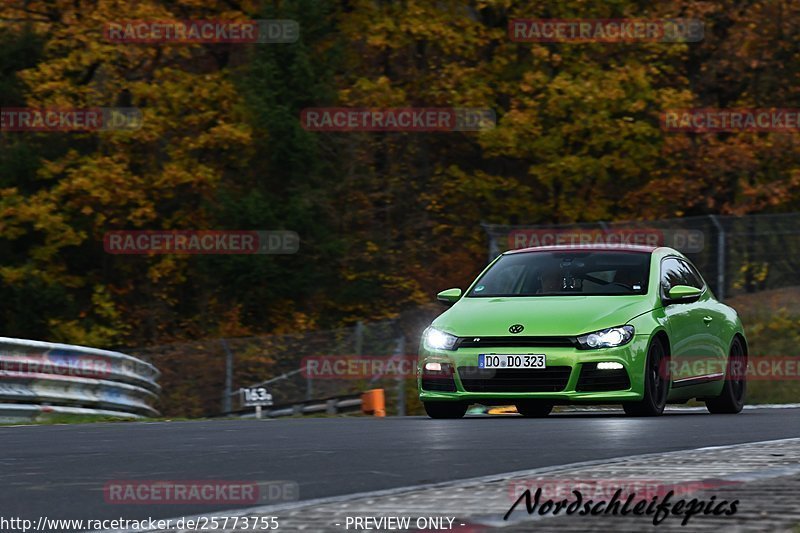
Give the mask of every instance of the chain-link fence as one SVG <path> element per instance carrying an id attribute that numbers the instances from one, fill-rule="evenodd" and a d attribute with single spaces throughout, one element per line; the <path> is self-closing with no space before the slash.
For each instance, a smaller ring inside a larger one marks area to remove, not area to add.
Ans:
<path id="1" fill-rule="evenodd" d="M 396 319 L 356 324 L 350 327 L 293 334 L 206 340 L 129 350 L 163 369 L 160 381 L 162 386 L 161 411 L 168 416 L 210 416 L 240 410 L 239 388 L 264 385 L 272 395 L 275 405 L 279 405 L 344 395 L 375 388 L 385 388 L 387 411 L 391 414 L 404 414 L 416 404 L 414 370 L 410 362 L 415 356 L 422 331 L 442 308 L 433 307 L 404 313 Z"/>
<path id="2" fill-rule="evenodd" d="M 560 225 L 539 225 L 517 226 L 484 224 L 489 240 L 489 259 L 493 260 L 501 252 L 510 249 L 549 244 L 599 242 L 664 245 L 675 248 L 687 255 L 699 268 L 717 296 L 722 299 L 744 292 L 753 292 L 800 284 L 800 213 L 754 215 L 739 217 L 713 215 L 651 221 L 603 222 Z"/>

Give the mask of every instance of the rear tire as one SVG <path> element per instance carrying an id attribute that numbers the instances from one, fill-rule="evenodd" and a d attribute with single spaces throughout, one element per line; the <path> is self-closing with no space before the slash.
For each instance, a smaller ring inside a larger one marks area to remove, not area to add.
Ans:
<path id="1" fill-rule="evenodd" d="M 742 411 L 746 392 L 746 378 L 747 358 L 741 342 L 737 336 L 732 343 L 729 355 L 724 385 L 719 396 L 705 401 L 708 411 L 714 414 L 736 414 Z"/>
<path id="2" fill-rule="evenodd" d="M 466 413 L 468 405 L 462 402 L 423 402 L 424 407 L 427 414 L 430 418 L 437 419 L 458 419 L 463 417 Z"/>
<path id="3" fill-rule="evenodd" d="M 660 416 L 664 410 L 671 382 L 669 356 L 666 349 L 660 340 L 654 340 L 648 351 L 644 382 L 644 395 L 641 401 L 622 404 L 626 415 L 643 417 Z"/>
<path id="4" fill-rule="evenodd" d="M 519 401 L 515 405 L 518 413 L 524 417 L 529 418 L 541 418 L 549 415 L 553 408 L 553 404 L 534 400 Z"/>

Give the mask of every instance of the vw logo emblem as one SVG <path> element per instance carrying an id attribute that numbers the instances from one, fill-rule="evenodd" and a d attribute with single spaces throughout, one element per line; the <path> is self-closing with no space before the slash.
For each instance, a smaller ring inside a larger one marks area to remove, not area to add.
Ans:
<path id="1" fill-rule="evenodd" d="M 514 324 L 509 327 L 509 332 L 513 334 L 516 334 L 521 332 L 524 330 L 524 326 L 520 324 Z"/>

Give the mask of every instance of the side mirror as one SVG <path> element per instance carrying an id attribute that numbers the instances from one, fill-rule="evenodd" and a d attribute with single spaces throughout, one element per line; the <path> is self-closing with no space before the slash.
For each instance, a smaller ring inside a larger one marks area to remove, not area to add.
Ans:
<path id="1" fill-rule="evenodd" d="M 690 286 L 682 285 L 676 285 L 670 289 L 665 302 L 666 304 L 677 303 L 687 303 L 695 301 L 699 298 L 702 292 L 702 289 Z"/>
<path id="2" fill-rule="evenodd" d="M 446 304 L 451 305 L 458 301 L 461 298 L 462 292 L 460 288 L 452 288 L 442 291 L 437 294 L 437 300 Z"/>

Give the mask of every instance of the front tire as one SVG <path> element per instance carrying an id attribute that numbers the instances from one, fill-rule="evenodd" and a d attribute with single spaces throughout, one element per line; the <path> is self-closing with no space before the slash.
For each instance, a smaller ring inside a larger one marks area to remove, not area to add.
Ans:
<path id="1" fill-rule="evenodd" d="M 437 419 L 458 419 L 463 417 L 466 413 L 468 405 L 462 402 L 423 402 L 424 407 L 427 414 L 430 418 Z"/>
<path id="2" fill-rule="evenodd" d="M 632 416 L 658 416 L 663 413 L 670 387 L 670 370 L 669 357 L 666 349 L 660 340 L 654 340 L 649 348 L 647 357 L 644 384 L 644 395 L 641 401 L 622 404 L 626 414 Z"/>
<path id="3" fill-rule="evenodd" d="M 705 401 L 708 411 L 713 414 L 737 414 L 743 410 L 747 382 L 746 377 L 747 360 L 743 346 L 739 339 L 735 338 L 732 344 L 729 355 L 724 386 L 719 396 Z"/>
<path id="4" fill-rule="evenodd" d="M 518 413 L 524 417 L 529 418 L 541 418 L 549 415 L 553 408 L 553 404 L 532 400 L 517 402 L 515 405 Z"/>

